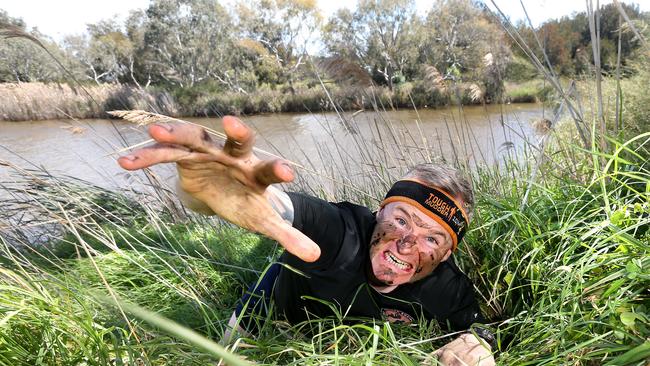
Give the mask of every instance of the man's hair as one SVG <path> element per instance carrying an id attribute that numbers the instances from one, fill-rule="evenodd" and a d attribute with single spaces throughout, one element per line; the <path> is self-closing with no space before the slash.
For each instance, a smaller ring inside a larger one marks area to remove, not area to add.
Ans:
<path id="1" fill-rule="evenodd" d="M 462 200 L 463 208 L 466 212 L 470 220 L 472 219 L 474 206 L 474 196 L 471 181 L 457 169 L 447 165 L 430 163 L 419 164 L 411 168 L 404 177 L 417 179 L 428 185 L 442 189 L 454 197 L 458 199 Z"/>

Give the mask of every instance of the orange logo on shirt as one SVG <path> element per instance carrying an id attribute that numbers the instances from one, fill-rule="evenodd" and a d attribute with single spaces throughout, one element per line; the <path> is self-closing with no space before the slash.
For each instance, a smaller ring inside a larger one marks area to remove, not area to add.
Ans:
<path id="1" fill-rule="evenodd" d="M 414 322 L 414 318 L 405 312 L 400 310 L 394 309 L 390 309 L 382 308 L 382 317 L 392 323 L 403 323 L 408 324 Z"/>

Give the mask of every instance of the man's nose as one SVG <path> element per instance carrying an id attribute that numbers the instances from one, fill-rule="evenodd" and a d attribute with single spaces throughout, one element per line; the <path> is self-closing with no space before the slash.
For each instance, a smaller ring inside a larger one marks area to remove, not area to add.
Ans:
<path id="1" fill-rule="evenodd" d="M 397 244 L 398 250 L 398 251 L 403 252 L 410 252 L 410 251 L 416 243 L 416 236 L 412 234 L 407 234 L 400 239 Z"/>

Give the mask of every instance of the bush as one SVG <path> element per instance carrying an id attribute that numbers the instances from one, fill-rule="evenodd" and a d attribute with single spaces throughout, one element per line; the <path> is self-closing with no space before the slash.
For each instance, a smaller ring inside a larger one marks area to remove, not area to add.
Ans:
<path id="1" fill-rule="evenodd" d="M 538 72 L 536 68 L 532 65 L 530 61 L 519 56 L 515 56 L 507 66 L 504 79 L 507 81 L 516 82 L 523 82 L 528 81 L 534 79 L 538 77 Z"/>

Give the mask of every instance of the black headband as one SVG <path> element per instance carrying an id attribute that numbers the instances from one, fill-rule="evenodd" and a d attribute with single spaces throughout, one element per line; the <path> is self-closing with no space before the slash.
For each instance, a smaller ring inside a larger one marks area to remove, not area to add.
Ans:
<path id="1" fill-rule="evenodd" d="M 440 224 L 451 236 L 453 243 L 453 249 L 455 250 L 465 234 L 469 221 L 463 209 L 448 193 L 441 189 L 433 188 L 411 180 L 400 180 L 393 185 L 382 202 L 382 207 L 388 203 L 393 202 L 404 202 L 414 206 Z"/>

